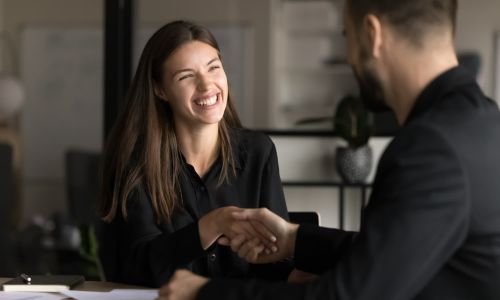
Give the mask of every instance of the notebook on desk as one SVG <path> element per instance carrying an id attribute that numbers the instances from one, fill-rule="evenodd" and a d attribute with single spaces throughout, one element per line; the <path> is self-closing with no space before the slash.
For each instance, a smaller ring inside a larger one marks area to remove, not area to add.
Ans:
<path id="1" fill-rule="evenodd" d="M 77 285 L 84 282 L 84 277 L 80 275 L 33 275 L 30 282 L 28 283 L 20 276 L 8 281 L 3 284 L 3 291 L 10 292 L 58 292 L 71 289 Z"/>

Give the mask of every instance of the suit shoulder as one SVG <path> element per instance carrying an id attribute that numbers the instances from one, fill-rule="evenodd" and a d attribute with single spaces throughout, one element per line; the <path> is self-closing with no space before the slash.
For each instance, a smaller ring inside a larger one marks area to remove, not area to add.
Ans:
<path id="1" fill-rule="evenodd" d="M 392 142 L 396 144 L 402 143 L 403 144 L 408 144 L 414 147 L 419 146 L 431 146 L 442 145 L 448 144 L 447 138 L 447 134 L 444 129 L 439 123 L 429 122 L 425 120 L 420 120 L 407 125 L 401 129 L 395 137 Z"/>
<path id="2" fill-rule="evenodd" d="M 417 155 L 418 156 L 431 153 L 447 153 L 448 156 L 457 156 L 456 149 L 453 145 L 454 144 L 447 132 L 437 124 L 422 122 L 413 122 L 401 129 L 388 146 L 381 159 L 381 162 L 392 161 Z"/>

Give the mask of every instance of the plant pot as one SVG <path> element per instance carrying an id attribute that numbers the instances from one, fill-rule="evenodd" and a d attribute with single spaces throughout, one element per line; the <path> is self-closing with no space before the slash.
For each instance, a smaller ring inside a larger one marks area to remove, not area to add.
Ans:
<path id="1" fill-rule="evenodd" d="M 336 152 L 336 168 L 338 173 L 344 182 L 349 183 L 360 183 L 365 182 L 367 178 L 370 173 L 372 166 L 373 157 L 372 150 L 369 146 L 364 146 L 356 148 L 344 147 L 337 147 Z"/>

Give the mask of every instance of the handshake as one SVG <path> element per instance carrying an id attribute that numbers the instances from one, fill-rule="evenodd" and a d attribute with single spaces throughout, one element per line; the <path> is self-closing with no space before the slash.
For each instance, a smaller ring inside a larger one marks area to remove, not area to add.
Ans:
<path id="1" fill-rule="evenodd" d="M 206 249 L 215 242 L 222 245 L 228 246 L 242 258 L 251 263 L 259 264 L 275 262 L 294 256 L 296 238 L 299 225 L 290 223 L 283 219 L 266 208 L 250 209 L 244 209 L 236 207 L 223 207 L 212 211 L 200 219 L 198 223 L 202 247 Z M 196 298 L 201 287 L 207 283 L 210 279 L 194 274 L 187 270 L 177 270 L 169 282 L 160 288 L 158 300 L 192 300 Z M 304 283 L 318 279 L 317 275 L 294 269 L 289 276 L 288 281 L 294 283 Z"/>
<path id="2" fill-rule="evenodd" d="M 294 252 L 296 235 L 299 225 L 290 223 L 283 219 L 266 208 L 250 209 L 245 209 L 234 207 L 222 207 L 211 212 L 203 217 L 199 221 L 199 228 L 200 236 L 203 248 L 206 249 L 215 242 L 221 245 L 228 246 L 242 258 L 251 263 L 260 264 L 274 262 L 293 256 Z"/>

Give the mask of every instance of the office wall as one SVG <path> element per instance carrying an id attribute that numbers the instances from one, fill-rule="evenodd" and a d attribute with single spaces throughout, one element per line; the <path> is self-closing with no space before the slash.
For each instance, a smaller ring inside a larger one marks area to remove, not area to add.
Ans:
<path id="1" fill-rule="evenodd" d="M 269 65 L 270 39 L 268 31 L 270 24 L 271 0 L 173 0 L 169 1 L 157 0 L 137 0 L 137 21 L 139 25 L 151 23 L 156 24 L 179 18 L 188 18 L 195 19 L 201 22 L 244 22 L 253 25 L 256 31 L 255 50 L 255 80 L 254 84 L 256 104 L 255 124 L 266 124 L 269 117 L 266 113 L 265 104 L 268 100 L 269 80 Z M 23 24 L 65 25 L 102 25 L 103 0 L 0 0 L 0 29 L 4 29 L 14 34 L 18 43 Z M 483 85 L 487 94 L 492 94 L 494 89 L 493 76 L 493 32 L 500 29 L 500 19 L 498 15 L 500 8 L 500 0 L 460 0 L 458 18 L 456 44 L 459 50 L 477 50 L 483 56 Z"/>
<path id="2" fill-rule="evenodd" d="M 0 32 L 3 32 L 4 28 L 3 16 L 4 14 L 4 0 L 0 0 Z M 3 47 L 0 47 L 0 57 L 3 57 L 4 49 L 5 47 L 1 46 Z M 2 60 L 0 60 L 0 70 L 3 70 L 4 64 Z"/>
<path id="3" fill-rule="evenodd" d="M 474 50 L 479 52 L 482 58 L 482 66 L 483 68 L 480 80 L 486 94 L 493 96 L 495 87 L 494 78 L 493 36 L 495 31 L 500 31 L 500 20 L 499 16 L 500 8 L 500 0 L 459 0 L 459 5 L 456 40 L 456 47 L 460 50 Z M 500 99 L 495 100 L 500 103 Z"/>
<path id="4" fill-rule="evenodd" d="M 42 63 L 49 58 L 37 57 L 43 50 L 39 52 L 35 49 L 24 49 L 22 41 L 23 33 L 27 28 L 45 27 L 60 28 L 102 28 L 103 20 L 103 0 L 2 0 L 0 5 L 3 9 L 3 13 L 0 18 L 2 27 L 14 37 L 15 46 L 19 51 L 19 58 L 22 59 L 22 53 L 34 53 L 32 59 L 37 59 Z M 55 212 L 66 212 L 66 200 L 62 167 L 62 160 L 55 163 L 49 162 L 43 169 L 38 170 L 39 174 L 46 172 L 47 176 L 27 176 L 26 164 L 28 160 L 33 161 L 38 154 L 38 149 L 51 142 L 46 139 L 52 134 L 34 136 L 30 130 L 22 126 L 19 131 L 24 142 L 24 171 L 22 196 L 24 209 L 23 216 L 23 223 L 27 222 L 36 214 L 48 216 Z M 72 126 L 59 124 L 63 136 L 77 135 L 71 131 Z M 25 107 L 34 104 L 35 99 L 29 97 L 26 101 Z M 20 68 L 19 73 L 23 70 L 30 70 L 19 61 Z M 42 121 L 45 116 L 43 113 L 36 117 L 37 121 Z M 29 78 L 33 74 L 20 74 L 21 77 Z M 57 169 L 58 176 L 52 176 L 54 169 Z M 51 107 L 55 112 L 62 107 Z M 57 112 L 52 119 L 58 119 Z M 75 88 L 74 93 L 82 93 Z M 47 74 L 47 79 L 51 78 L 51 74 Z M 68 104 L 72 102 L 73 99 L 68 99 Z M 28 95 L 30 95 L 30 87 L 28 86 Z M 63 155 L 59 155 L 60 159 L 63 160 Z M 101 132 L 94 132 L 95 135 Z M 61 105 L 61 101 L 56 101 Z M 95 108 L 100 110 L 100 106 Z M 46 112 L 51 108 L 47 108 Z"/>
<path id="5" fill-rule="evenodd" d="M 248 1 L 222 0 L 190 0 L 160 1 L 149 0 L 136 2 L 136 28 L 158 26 L 175 19 L 183 18 L 197 21 L 209 25 L 245 25 L 252 28 L 254 36 L 252 47 L 255 74 L 251 81 L 253 92 L 255 99 L 254 109 L 262 112 L 255 114 L 257 120 L 251 120 L 249 125 L 258 124 L 263 124 L 267 118 L 265 106 L 267 100 L 269 65 L 269 49 L 268 45 L 269 33 L 269 1 L 265 0 Z M 104 0 L 0 0 L 0 24 L 13 35 L 17 48 L 23 47 L 23 33 L 27 28 L 32 29 L 38 26 L 42 28 L 103 28 Z M 38 171 L 36 177 L 26 175 L 23 182 L 24 214 L 24 222 L 28 221 L 35 214 L 49 215 L 57 211 L 64 212 L 66 208 L 66 199 L 64 187 L 64 179 L 61 170 L 56 171 L 56 176 L 49 175 L 55 170 L 48 168 L 44 168 Z M 46 145 L 47 141 L 44 136 L 29 134 L 27 128 L 21 128 L 21 134 L 25 140 L 29 139 L 29 151 L 23 151 L 32 158 L 36 153 L 36 145 Z M 69 130 L 61 123 L 61 130 Z M 29 53 L 37 53 L 36 49 L 32 49 Z M 57 169 L 61 169 L 62 163 L 58 163 Z M 63 132 L 62 137 L 71 132 Z M 35 99 L 27 99 L 28 103 Z M 45 172 L 47 176 L 39 176 Z M 65 36 L 63 32 L 58 36 Z"/>
<path id="6" fill-rule="evenodd" d="M 267 110 L 269 97 L 271 64 L 269 60 L 271 55 L 270 41 L 271 37 L 269 29 L 271 17 L 271 0 L 187 0 L 148 0 L 146 1 L 137 1 L 137 27 L 148 27 L 152 24 L 156 25 L 179 19 L 186 19 L 202 23 L 207 26 L 214 25 L 245 25 L 252 29 L 253 43 L 250 50 L 253 55 L 253 72 L 248 88 L 252 90 L 253 107 L 254 113 L 252 119 L 245 123 L 249 126 L 266 127 L 270 117 Z"/>
<path id="7" fill-rule="evenodd" d="M 248 24 L 254 28 L 254 79 L 252 84 L 255 102 L 255 115 L 254 124 L 264 128 L 269 118 L 266 106 L 269 99 L 271 65 L 269 59 L 272 46 L 269 30 L 272 23 L 272 0 L 137 0 L 137 26 L 146 26 L 162 24 L 173 19 L 186 18 L 209 24 L 234 23 Z M 8 31 L 15 36 L 16 47 L 23 47 L 20 43 L 22 29 L 29 25 L 59 26 L 64 27 L 79 26 L 102 27 L 104 0 L 0 0 L 0 28 Z M 483 58 L 482 84 L 486 92 L 491 95 L 494 89 L 493 74 L 493 32 L 500 29 L 500 19 L 498 15 L 500 8 L 500 0 L 459 0 L 460 4 L 457 29 L 456 43 L 458 50 L 477 50 Z M 65 198 L 62 179 L 57 181 L 31 181 L 28 177 L 25 181 L 24 200 L 25 218 L 29 218 L 36 212 L 47 214 L 65 209 Z M 336 224 L 336 217 L 334 191 L 317 191 L 320 210 L 324 211 L 330 217 L 326 224 Z M 294 177 L 293 164 L 293 155 L 285 151 L 289 144 L 277 141 L 282 167 L 282 178 Z M 305 209 L 310 203 L 301 200 L 307 198 L 308 192 L 296 191 L 292 194 L 287 191 L 293 209 Z M 292 145 L 298 155 L 309 156 L 307 144 Z M 319 157 L 331 155 L 331 146 L 327 146 L 324 153 L 317 153 Z M 301 175 L 308 176 L 312 168 L 305 168 Z"/>

